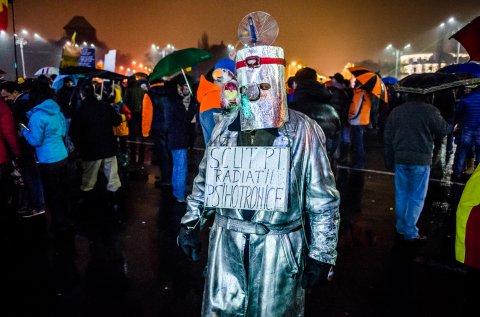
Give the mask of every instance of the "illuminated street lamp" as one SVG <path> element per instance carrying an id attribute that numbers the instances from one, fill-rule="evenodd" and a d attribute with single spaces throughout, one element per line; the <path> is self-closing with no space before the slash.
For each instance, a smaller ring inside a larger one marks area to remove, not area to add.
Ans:
<path id="1" fill-rule="evenodd" d="M 449 37 L 449 33 L 455 33 L 450 31 L 454 30 L 454 26 L 458 24 L 454 17 L 451 17 L 445 22 L 440 23 L 439 27 L 441 30 L 440 37 L 438 45 L 438 66 L 440 69 L 441 65 L 442 57 L 444 53 L 444 37 Z M 460 45 L 458 41 L 457 46 L 456 63 L 459 63 Z M 450 28 L 448 27 L 451 26 Z"/>
<path id="2" fill-rule="evenodd" d="M 25 63 L 24 54 L 24 49 L 23 51 L 24 46 L 28 44 L 28 43 L 23 36 L 19 36 L 16 34 L 14 34 L 15 40 L 15 44 L 20 46 L 20 51 L 22 64 L 23 76 L 25 79 L 26 77 Z M 27 35 L 30 33 L 27 30 L 23 29 L 20 34 Z"/>
<path id="3" fill-rule="evenodd" d="M 163 58 L 167 55 L 175 51 L 175 49 L 174 45 L 168 43 L 165 47 L 162 48 L 156 45 L 157 44 L 152 44 L 151 47 L 152 50 Z"/>
<path id="4" fill-rule="evenodd" d="M 398 78 L 399 63 L 400 59 L 400 53 L 401 55 L 404 51 L 405 50 L 411 48 L 411 44 L 408 44 L 404 46 L 402 50 L 396 48 L 391 44 L 389 44 L 385 49 L 388 51 L 392 50 L 394 51 L 395 61 L 395 73 L 394 77 L 397 78 Z"/>

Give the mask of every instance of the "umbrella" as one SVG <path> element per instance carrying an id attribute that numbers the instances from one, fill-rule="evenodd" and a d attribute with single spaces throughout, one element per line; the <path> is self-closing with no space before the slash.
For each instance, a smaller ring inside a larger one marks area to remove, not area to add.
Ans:
<path id="1" fill-rule="evenodd" d="M 396 84 L 399 80 L 397 78 L 393 77 L 383 77 L 382 80 L 383 83 L 386 84 L 392 85 Z"/>
<path id="2" fill-rule="evenodd" d="M 116 73 L 109 71 L 104 70 L 90 67 L 82 66 L 71 66 L 60 70 L 60 75 L 78 75 L 86 77 L 96 77 L 104 79 L 117 80 L 122 80 L 127 78 L 126 76 Z"/>
<path id="3" fill-rule="evenodd" d="M 357 67 L 352 67 L 348 68 L 348 69 L 356 79 L 360 83 L 362 88 L 370 92 L 378 98 L 382 100 L 387 103 L 388 101 L 388 97 L 385 85 L 382 81 L 380 76 L 376 73 L 371 71 L 363 67 L 359 66 Z"/>
<path id="4" fill-rule="evenodd" d="M 475 76 L 476 77 L 480 77 L 480 64 L 471 62 L 473 63 L 466 63 L 454 64 L 446 66 L 438 70 L 438 72 L 445 73 L 462 73 L 471 74 Z"/>
<path id="5" fill-rule="evenodd" d="M 74 86 L 76 86 L 78 82 L 80 75 L 58 75 L 52 83 L 52 88 L 57 91 L 63 87 L 64 79 L 66 78 L 70 78 L 72 81 Z"/>
<path id="6" fill-rule="evenodd" d="M 479 36 L 480 32 L 480 16 L 473 20 L 468 24 L 454 34 L 450 38 L 454 38 L 461 43 L 466 50 L 470 56 L 470 60 L 476 61 L 480 61 L 480 40 Z"/>
<path id="7" fill-rule="evenodd" d="M 169 76 L 178 72 L 182 71 L 183 74 L 183 68 L 191 67 L 201 62 L 209 59 L 212 57 L 211 53 L 201 49 L 193 48 L 188 48 L 186 49 L 178 50 L 170 54 L 163 58 L 157 63 L 149 77 L 150 82 L 157 80 L 159 80 L 163 77 Z"/>
<path id="8" fill-rule="evenodd" d="M 34 75 L 36 76 L 45 75 L 49 76 L 54 74 L 57 75 L 59 74 L 59 69 L 55 67 L 43 67 L 36 71 Z"/>
<path id="9" fill-rule="evenodd" d="M 442 90 L 463 86 L 475 85 L 480 84 L 480 78 L 460 78 L 454 74 L 440 73 L 416 73 L 408 76 L 399 81 L 395 86 L 396 91 L 401 92 L 420 94 L 427 94 Z"/>

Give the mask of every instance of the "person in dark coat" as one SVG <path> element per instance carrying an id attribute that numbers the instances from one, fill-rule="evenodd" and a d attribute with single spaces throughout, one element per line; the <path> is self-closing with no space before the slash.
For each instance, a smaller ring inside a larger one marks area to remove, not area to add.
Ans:
<path id="1" fill-rule="evenodd" d="M 395 170 L 395 199 L 396 231 L 407 241 L 413 242 L 422 241 L 427 237 L 420 234 L 417 226 L 417 222 L 422 212 L 428 188 L 430 171 L 432 162 L 434 139 L 442 138 L 449 132 L 450 128 L 448 124 L 442 117 L 439 110 L 432 105 L 429 96 L 410 94 L 409 101 L 392 110 L 387 120 L 384 133 L 385 147 L 385 160 L 386 168 Z"/>
<path id="2" fill-rule="evenodd" d="M 336 154 L 338 161 L 342 163 L 346 163 L 348 158 L 348 154 L 350 150 L 350 125 L 348 121 L 348 113 L 352 97 L 349 93 L 348 87 L 345 82 L 350 83 L 344 79 L 343 75 L 336 73 L 332 76 L 330 76 L 331 80 L 331 87 L 329 88 L 332 94 L 332 98 L 330 99 L 330 103 L 335 109 L 340 118 L 341 124 L 341 130 L 338 141 L 338 150 Z"/>
<path id="3" fill-rule="evenodd" d="M 469 152 L 474 146 L 475 160 L 475 166 L 480 165 L 480 86 L 477 86 L 461 98 L 456 108 L 456 114 L 459 119 L 460 131 L 460 141 L 457 147 L 453 171 L 454 172 L 453 177 L 457 179 L 461 178 L 463 173 L 465 161 Z"/>
<path id="4" fill-rule="evenodd" d="M 115 194 L 121 186 L 121 182 L 118 173 L 118 167 L 116 155 L 116 141 L 113 131 L 113 127 L 120 125 L 122 118 L 109 103 L 100 101 L 95 97 L 93 84 L 87 82 L 80 88 L 80 94 L 82 101 L 80 106 L 73 116 L 70 129 L 70 135 L 73 142 L 81 157 L 83 170 L 81 187 L 80 188 L 87 199 L 87 193 L 92 191 L 96 183 L 99 170 L 102 165 L 107 181 L 107 189 L 109 193 L 110 204 L 113 209 L 117 209 L 116 196 Z"/>
<path id="5" fill-rule="evenodd" d="M 168 146 L 172 155 L 173 165 L 172 180 L 173 194 L 178 202 L 185 202 L 186 194 L 186 186 L 188 170 L 187 151 L 189 144 L 189 138 L 188 133 L 190 124 L 195 115 L 198 110 L 198 106 L 191 94 L 188 85 L 182 77 L 167 83 L 167 90 L 169 104 L 167 114 L 168 138 Z"/>
<path id="6" fill-rule="evenodd" d="M 300 111 L 316 121 L 321 127 L 326 137 L 326 146 L 329 159 L 333 164 L 333 155 L 336 149 L 341 125 L 340 117 L 334 107 L 329 104 L 332 96 L 331 92 L 324 85 L 317 81 L 317 74 L 315 70 L 307 67 L 299 70 L 295 75 L 295 79 L 296 87 L 292 102 L 289 106 L 294 110 Z"/>
<path id="7" fill-rule="evenodd" d="M 143 99 L 142 118 L 142 134 L 144 138 L 151 136 L 153 139 L 154 147 L 152 157 L 152 163 L 156 163 L 159 165 L 161 174 L 159 180 L 155 185 L 166 186 L 171 185 L 172 169 L 172 160 L 170 152 L 167 145 L 168 134 L 167 119 L 168 98 L 166 90 L 165 82 L 163 81 L 155 81 L 150 83 L 150 87 Z"/>
<path id="8" fill-rule="evenodd" d="M 144 164 L 145 143 L 146 139 L 142 137 L 142 107 L 144 95 L 144 90 L 140 86 L 134 75 L 128 78 L 128 83 L 123 100 L 124 102 L 131 111 L 132 117 L 130 121 L 128 121 L 130 146 L 130 162 L 142 165 Z M 137 156 L 137 137 L 139 137 L 141 142 L 138 151 L 138 159 Z"/>

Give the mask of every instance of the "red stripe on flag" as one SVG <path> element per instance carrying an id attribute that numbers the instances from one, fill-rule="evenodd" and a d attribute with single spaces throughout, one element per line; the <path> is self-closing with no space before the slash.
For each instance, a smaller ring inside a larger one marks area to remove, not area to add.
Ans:
<path id="1" fill-rule="evenodd" d="M 475 268 L 480 269 L 480 205 L 476 205 L 478 206 L 473 207 L 468 218 L 466 227 L 465 242 L 465 260 L 464 264 Z"/>
<path id="2" fill-rule="evenodd" d="M 8 3 L 7 5 L 2 1 L 1 7 L 2 5 L 2 9 L 0 12 L 0 30 L 7 30 L 8 26 Z"/>

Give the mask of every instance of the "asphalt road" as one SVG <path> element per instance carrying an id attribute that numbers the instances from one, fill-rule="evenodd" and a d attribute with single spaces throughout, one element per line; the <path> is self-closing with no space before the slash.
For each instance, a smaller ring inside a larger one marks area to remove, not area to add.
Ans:
<path id="1" fill-rule="evenodd" d="M 72 166 L 72 217 L 75 229 L 72 236 L 56 242 L 48 230 L 48 215 L 25 219 L 8 210 L 1 214 L 1 255 L 0 280 L 3 290 L 0 316 L 200 316 L 208 229 L 202 233 L 204 247 L 199 263 L 190 263 L 176 245 L 179 221 L 185 210 L 185 205 L 174 202 L 168 189 L 156 188 L 154 184 L 159 173 L 157 166 L 147 164 L 144 171 L 134 167 L 124 179 L 120 195 L 120 211 L 114 214 L 108 209 L 101 180 L 96 189 L 95 204 L 87 208 L 77 205 L 78 193 L 78 176 Z M 338 255 L 334 281 L 325 287 L 311 290 L 306 299 L 305 316 L 460 316 L 464 310 L 465 284 L 465 270 L 454 258 L 455 210 L 464 185 L 450 182 L 451 158 L 442 160 L 441 164 L 433 169 L 425 206 L 419 224 L 422 233 L 429 237 L 424 245 L 412 245 L 396 239 L 394 227 L 394 194 L 393 175 L 385 171 L 382 158 L 383 148 L 375 133 L 367 133 L 367 166 L 366 170 L 353 170 L 341 165 L 336 172 L 337 186 L 341 193 L 341 228 L 339 236 Z M 190 153 L 189 185 L 192 180 L 202 151 L 198 149 Z"/>

